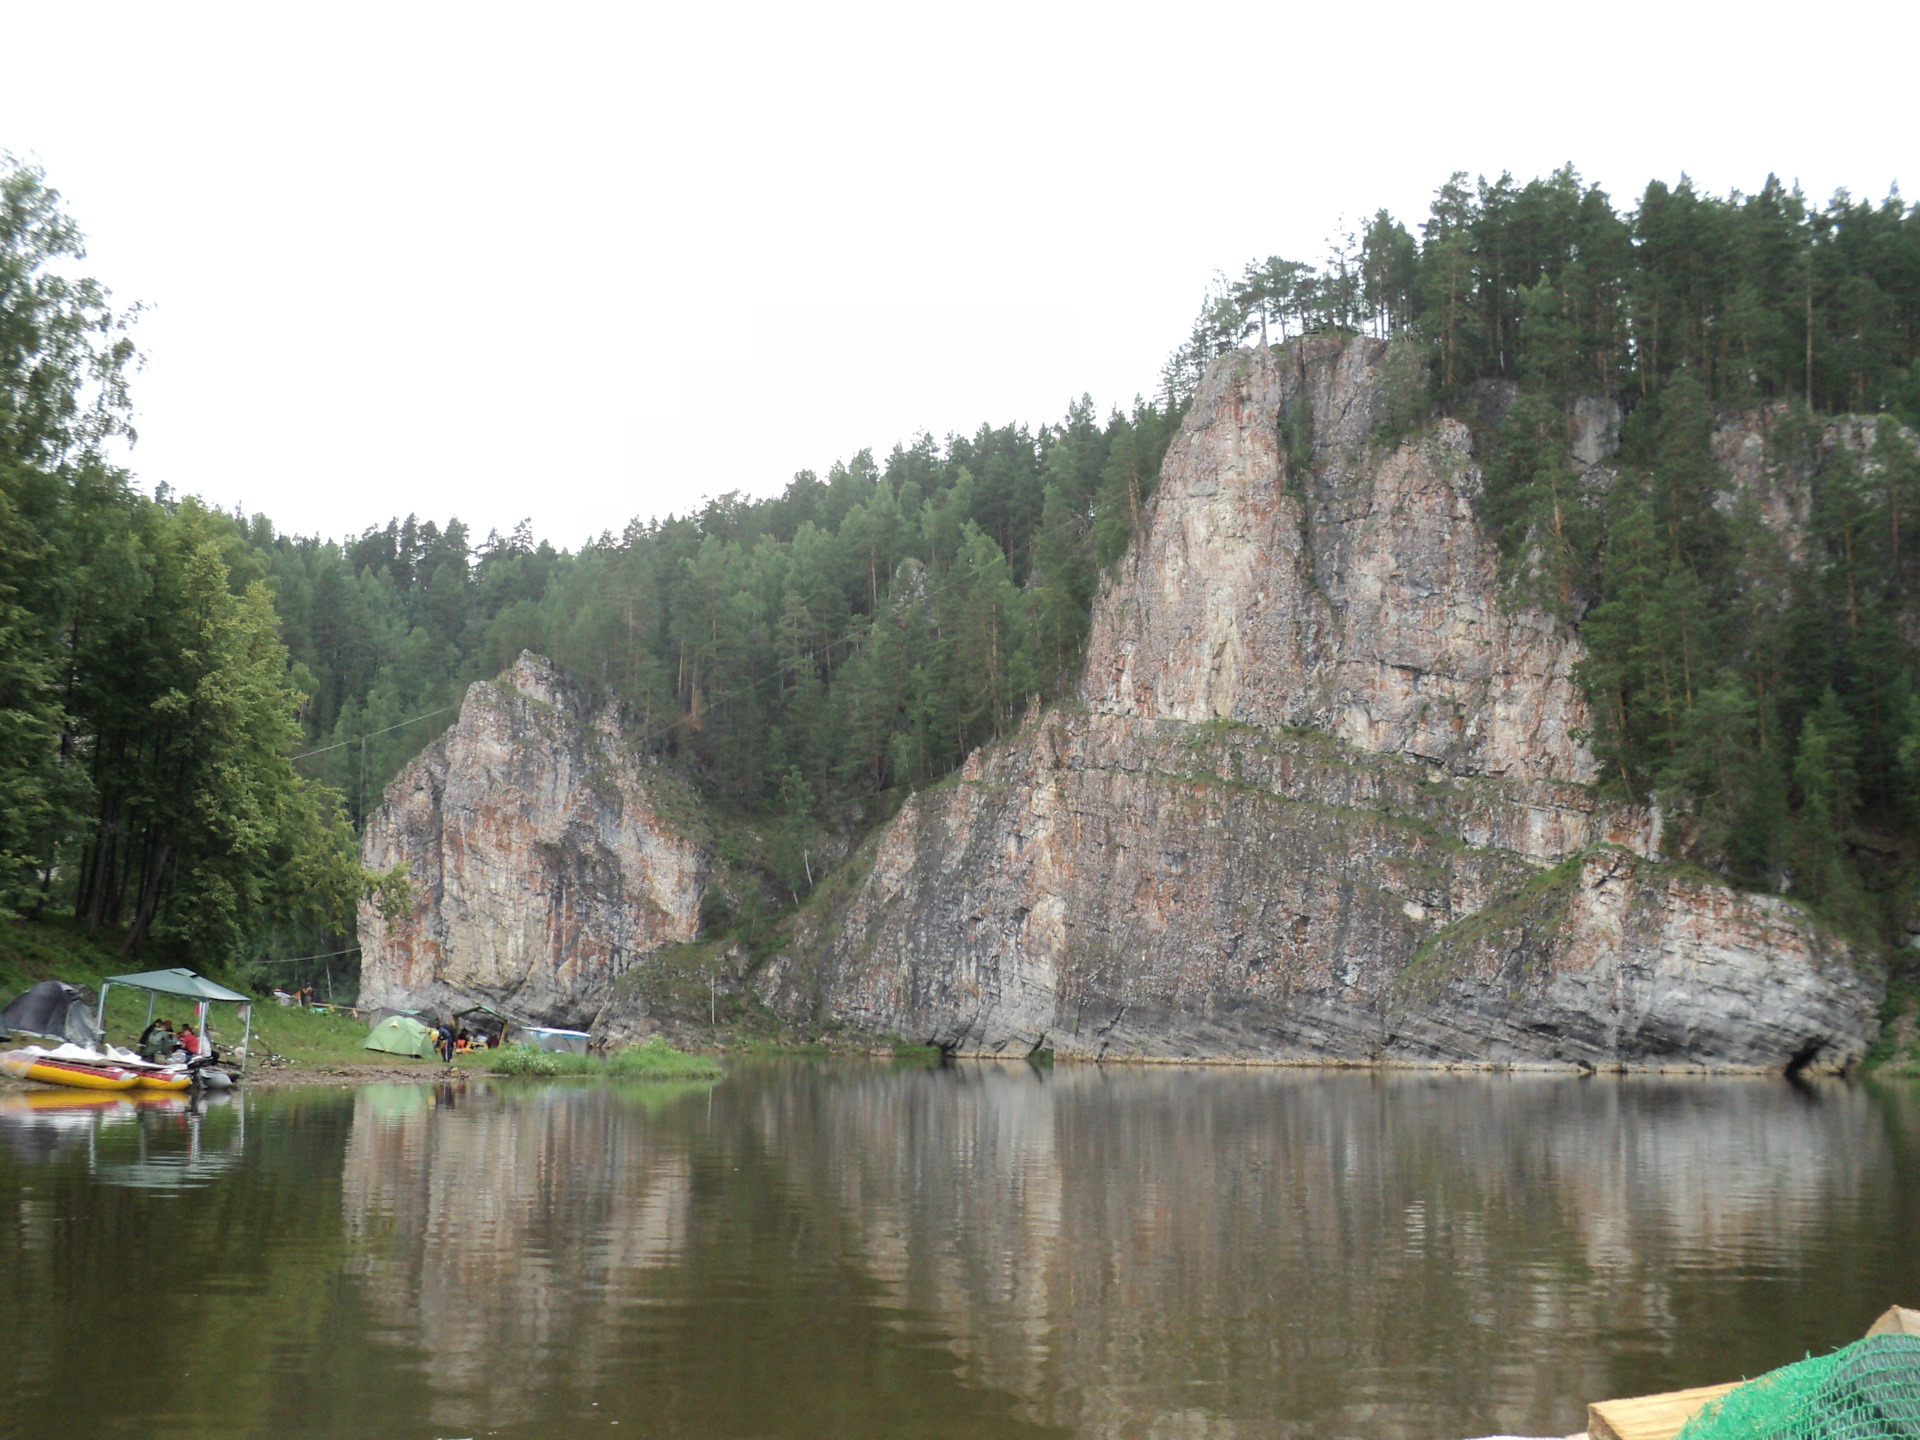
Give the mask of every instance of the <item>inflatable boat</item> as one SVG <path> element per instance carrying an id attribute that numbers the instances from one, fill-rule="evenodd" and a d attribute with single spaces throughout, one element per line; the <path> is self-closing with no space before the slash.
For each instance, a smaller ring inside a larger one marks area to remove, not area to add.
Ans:
<path id="1" fill-rule="evenodd" d="M 141 1079 L 140 1072 L 109 1064 L 89 1064 L 58 1058 L 29 1049 L 0 1054 L 0 1071 L 18 1078 L 83 1089 L 105 1091 L 124 1091 L 134 1089 Z"/>

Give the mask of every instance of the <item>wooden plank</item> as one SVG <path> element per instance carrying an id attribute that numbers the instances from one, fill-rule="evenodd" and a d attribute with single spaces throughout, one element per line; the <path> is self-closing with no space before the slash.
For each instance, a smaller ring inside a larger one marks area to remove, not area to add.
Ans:
<path id="1" fill-rule="evenodd" d="M 1618 1399 L 1593 1403 L 1588 1408 L 1588 1432 L 1593 1440 L 1669 1440 L 1710 1401 L 1726 1394 L 1742 1381 L 1642 1397 Z"/>
<path id="2" fill-rule="evenodd" d="M 1894 1306 L 1879 1318 L 1868 1331 L 1867 1335 L 1894 1334 L 1920 1336 L 1920 1310 Z"/>

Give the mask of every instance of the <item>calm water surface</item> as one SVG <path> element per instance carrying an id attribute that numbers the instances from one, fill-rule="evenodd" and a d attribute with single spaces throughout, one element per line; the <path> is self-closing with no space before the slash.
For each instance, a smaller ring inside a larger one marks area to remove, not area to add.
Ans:
<path id="1" fill-rule="evenodd" d="M 793 1061 L 742 1067 L 718 1085 L 514 1084 L 264 1092 L 196 1113 L 176 1104 L 66 1108 L 16 1089 L 0 1097 L 0 1434 L 410 1437 L 1273 1437 L 1435 1440 L 1499 1431 L 1560 1435 L 1583 1426 L 1585 1400 L 1741 1376 L 1855 1339 L 1887 1303 L 1920 1301 L 1920 1086 L 1333 1073 L 961 1066 L 937 1070 Z"/>

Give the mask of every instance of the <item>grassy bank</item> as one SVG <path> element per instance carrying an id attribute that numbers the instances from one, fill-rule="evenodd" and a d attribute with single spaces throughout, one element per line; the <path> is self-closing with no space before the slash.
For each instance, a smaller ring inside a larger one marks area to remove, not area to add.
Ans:
<path id="1" fill-rule="evenodd" d="M 721 1066 L 708 1056 L 678 1051 L 656 1036 L 645 1043 L 602 1056 L 543 1052 L 530 1046 L 512 1045 L 464 1058 L 484 1066 L 492 1074 L 506 1076 L 554 1077 L 569 1076 L 602 1076 L 671 1080 L 719 1078 Z"/>
<path id="2" fill-rule="evenodd" d="M 292 1061 L 290 1072 L 418 1071 L 424 1080 L 444 1073 L 447 1067 L 440 1061 L 367 1051 L 368 1025 L 348 1014 L 308 1010 L 255 1000 L 250 1052 L 255 1069 L 272 1056 Z M 58 979 L 97 992 L 103 978 L 154 967 L 125 956 L 72 921 L 0 922 L 0 1004 L 41 980 Z M 667 1079 L 711 1079 L 722 1073 L 713 1059 L 683 1053 L 658 1040 L 604 1057 L 549 1055 L 520 1046 L 459 1056 L 454 1067 L 463 1071 L 534 1075 L 592 1074 Z M 148 1019 L 148 995 L 118 987 L 109 991 L 104 1030 L 110 1043 L 132 1048 Z M 209 1027 L 215 1043 L 224 1051 L 241 1043 L 242 1029 L 236 1006 L 211 1006 Z M 151 1013 L 179 1025 L 192 1020 L 193 1005 L 172 997 L 156 996 Z M 207 977 L 245 994 L 237 979 L 210 969 Z"/>

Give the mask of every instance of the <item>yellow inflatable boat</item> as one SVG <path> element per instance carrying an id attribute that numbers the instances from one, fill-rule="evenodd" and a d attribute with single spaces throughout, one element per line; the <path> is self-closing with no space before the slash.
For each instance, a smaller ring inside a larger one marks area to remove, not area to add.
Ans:
<path id="1" fill-rule="evenodd" d="M 109 1064 L 88 1064 L 56 1059 L 29 1051 L 13 1051 L 0 1056 L 0 1070 L 10 1075 L 43 1083 L 100 1091 L 124 1091 L 133 1089 L 139 1082 L 139 1072 Z"/>

